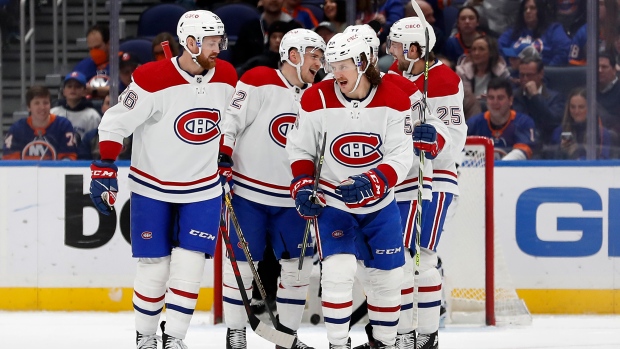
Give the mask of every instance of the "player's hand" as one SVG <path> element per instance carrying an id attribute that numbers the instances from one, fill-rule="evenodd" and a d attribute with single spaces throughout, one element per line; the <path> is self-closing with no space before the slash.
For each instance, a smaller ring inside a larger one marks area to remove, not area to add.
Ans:
<path id="1" fill-rule="evenodd" d="M 112 212 L 114 203 L 115 203 L 118 190 L 117 174 L 118 169 L 113 161 L 97 160 L 92 162 L 90 167 L 91 174 L 90 197 L 98 211 L 108 216 Z"/>
<path id="2" fill-rule="evenodd" d="M 335 193 L 342 196 L 343 200 L 346 204 L 365 204 L 365 201 L 369 201 L 374 199 L 378 199 L 384 196 L 388 189 L 387 179 L 383 173 L 378 169 L 374 168 L 362 174 L 351 176 L 340 184 L 335 190 Z"/>
<path id="3" fill-rule="evenodd" d="M 315 181 L 313 178 L 307 175 L 300 175 L 291 182 L 290 190 L 292 198 L 295 200 L 295 206 L 299 214 L 306 219 L 310 219 L 318 216 L 326 205 L 324 194 L 318 189 L 315 197 L 312 196 Z"/>
<path id="4" fill-rule="evenodd" d="M 427 124 L 419 124 L 414 127 L 413 136 L 412 135 L 413 141 L 415 154 L 419 156 L 419 151 L 424 151 L 425 158 L 430 159 L 434 159 L 438 154 L 440 150 L 439 145 L 437 141 L 437 134 L 436 130 L 433 125 Z"/>
<path id="5" fill-rule="evenodd" d="M 233 180 L 233 176 L 232 171 L 233 161 L 231 157 L 225 153 L 220 152 L 218 158 L 218 168 L 220 179 L 221 184 L 223 188 L 225 194 L 231 191 L 234 183 Z"/>

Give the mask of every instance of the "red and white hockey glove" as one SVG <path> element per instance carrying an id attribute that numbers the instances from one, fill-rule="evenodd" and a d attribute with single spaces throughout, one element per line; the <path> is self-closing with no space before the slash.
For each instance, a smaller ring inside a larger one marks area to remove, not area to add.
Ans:
<path id="1" fill-rule="evenodd" d="M 290 190 L 291 195 L 295 202 L 295 206 L 299 214 L 306 219 L 310 219 L 318 216 L 326 205 L 326 203 L 324 195 L 320 189 L 318 189 L 315 197 L 312 196 L 313 189 L 315 181 L 310 175 L 300 175 L 293 179 L 291 183 Z"/>
<path id="2" fill-rule="evenodd" d="M 340 183 L 340 185 L 336 188 L 335 193 L 342 196 L 343 200 L 346 204 L 359 204 L 363 205 L 372 200 L 382 198 L 386 193 L 388 189 L 388 180 L 382 172 L 376 168 L 374 168 L 362 174 L 351 176 L 346 180 Z"/>
<path id="3" fill-rule="evenodd" d="M 220 152 L 218 158 L 218 168 L 220 179 L 221 184 L 223 188 L 225 194 L 231 191 L 234 183 L 233 180 L 232 166 L 234 164 L 232 159 L 227 153 Z"/>
<path id="4" fill-rule="evenodd" d="M 105 160 L 101 161 L 97 160 L 90 165 L 91 173 L 90 197 L 98 211 L 108 216 L 112 212 L 114 203 L 115 203 L 118 190 L 117 175 L 118 169 L 113 161 Z"/>
<path id="5" fill-rule="evenodd" d="M 439 154 L 440 148 L 438 141 L 438 137 L 437 132 L 434 126 L 430 124 L 418 124 L 414 129 L 412 139 L 413 137 L 414 148 L 415 154 L 419 155 L 420 150 L 425 152 L 425 158 L 429 159 L 433 159 Z"/>

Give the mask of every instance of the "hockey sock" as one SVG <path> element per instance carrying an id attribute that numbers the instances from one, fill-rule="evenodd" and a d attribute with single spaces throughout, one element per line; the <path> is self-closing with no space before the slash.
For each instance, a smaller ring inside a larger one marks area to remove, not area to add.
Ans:
<path id="1" fill-rule="evenodd" d="M 367 276 L 370 287 L 365 290 L 367 297 L 369 322 L 372 326 L 374 339 L 388 346 L 394 345 L 396 338 L 401 305 L 401 285 L 403 278 L 403 268 L 399 267 L 391 270 L 383 270 L 372 268 L 366 268 Z"/>
<path id="2" fill-rule="evenodd" d="M 416 278 L 416 285 L 419 285 L 418 296 L 418 325 L 417 332 L 423 334 L 431 334 L 438 330 L 439 325 L 441 298 L 441 290 L 442 286 L 440 274 L 436 267 L 437 263 L 437 257 L 436 253 L 422 247 L 420 255 L 420 273 L 418 278 Z"/>
<path id="3" fill-rule="evenodd" d="M 299 274 L 299 281 L 297 280 L 298 270 L 298 259 L 281 259 L 280 263 L 282 267 L 279 288 L 277 292 L 277 308 L 279 316 L 279 320 L 281 324 L 293 330 L 298 330 L 305 307 L 310 276 L 313 266 L 311 258 L 305 257 L 306 259 L 303 264 L 302 270 Z"/>
<path id="4" fill-rule="evenodd" d="M 417 315 L 414 311 L 414 304 L 416 304 L 414 285 L 414 273 L 415 263 L 409 249 L 406 249 L 405 254 L 405 264 L 403 267 L 403 277 L 401 287 L 401 302 L 400 317 L 398 325 L 398 333 L 403 334 L 407 333 L 417 328 Z"/>
<path id="5" fill-rule="evenodd" d="M 235 275 L 230 261 L 228 258 L 224 261 L 223 282 L 223 307 L 225 322 L 228 328 L 233 329 L 241 329 L 245 328 L 247 321 L 247 315 L 235 277 Z M 253 276 L 248 262 L 241 261 L 237 261 L 238 266 L 245 289 L 240 292 L 245 292 L 249 299 L 251 299 L 252 289 L 252 284 Z"/>
<path id="6" fill-rule="evenodd" d="M 133 304 L 134 310 L 136 331 L 144 335 L 152 335 L 156 333 L 159 320 L 164 304 L 164 300 L 166 289 L 166 282 L 169 276 L 170 256 L 160 258 L 140 258 L 138 261 L 136 275 L 134 282 Z"/>
<path id="7" fill-rule="evenodd" d="M 170 279 L 168 285 L 168 291 L 166 297 L 166 334 L 181 339 L 185 338 L 190 322 L 196 306 L 200 284 L 204 270 L 205 261 L 205 257 L 204 253 L 196 252 L 177 247 L 172 250 L 170 269 Z"/>
<path id="8" fill-rule="evenodd" d="M 321 283 L 322 287 L 322 308 L 327 335 L 330 345 L 346 345 L 349 337 L 349 323 L 352 311 L 353 300 L 352 293 L 352 289 L 357 265 L 355 256 L 350 254 L 338 254 L 327 257 L 323 260 L 322 277 Z"/>

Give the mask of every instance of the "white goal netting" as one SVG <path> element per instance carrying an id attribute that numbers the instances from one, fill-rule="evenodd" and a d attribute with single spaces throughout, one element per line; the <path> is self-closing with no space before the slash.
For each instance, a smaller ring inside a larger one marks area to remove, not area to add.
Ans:
<path id="1" fill-rule="evenodd" d="M 438 253 L 443 263 L 444 277 L 444 289 L 448 310 L 447 322 L 455 323 L 500 325 L 509 324 L 517 324 L 522 325 L 531 324 L 531 316 L 524 302 L 518 297 L 503 256 L 501 245 L 495 237 L 495 228 L 493 222 L 493 146 L 480 137 L 468 137 L 463 160 L 459 170 L 459 186 L 460 196 L 450 208 L 453 217 L 448 217 L 438 248 Z M 493 289 L 493 293 L 487 294 L 489 289 Z M 485 156 L 490 151 L 490 159 Z M 487 238 L 490 244 L 487 249 Z M 487 158 L 492 162 L 487 164 Z M 487 226 L 492 226 L 487 232 Z"/>

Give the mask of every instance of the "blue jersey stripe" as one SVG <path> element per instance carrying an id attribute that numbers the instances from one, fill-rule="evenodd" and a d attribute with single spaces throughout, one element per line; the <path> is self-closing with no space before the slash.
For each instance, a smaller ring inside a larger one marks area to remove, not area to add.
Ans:
<path id="1" fill-rule="evenodd" d="M 194 309 L 190 309 L 173 304 L 166 303 L 166 308 L 169 310 L 174 310 L 180 312 L 184 314 L 191 315 L 194 313 Z"/>
<path id="2" fill-rule="evenodd" d="M 279 303 L 286 304 L 301 305 L 305 305 L 306 303 L 305 298 L 304 300 L 285 298 L 277 297 L 276 300 Z"/>
<path id="3" fill-rule="evenodd" d="M 244 306 L 243 302 L 242 300 L 238 300 L 227 297 L 223 297 L 223 301 L 227 303 L 235 305 Z"/>
<path id="4" fill-rule="evenodd" d="M 418 308 L 428 308 L 437 307 L 441 305 L 441 300 L 436 300 L 438 301 L 428 302 L 419 302 L 418 304 Z"/>
<path id="5" fill-rule="evenodd" d="M 369 323 L 374 326 L 379 326 L 390 327 L 397 326 L 399 321 L 398 320 L 394 321 L 383 321 L 373 320 L 369 320 Z"/>
<path id="6" fill-rule="evenodd" d="M 279 194 L 260 189 L 256 188 L 244 183 L 238 182 L 240 181 L 235 181 L 233 186 L 239 186 L 265 195 L 277 197 L 282 198 L 291 198 L 290 194 Z"/>
<path id="7" fill-rule="evenodd" d="M 215 186 L 220 184 L 219 180 L 212 183 L 206 186 L 190 189 L 178 190 L 164 189 L 146 182 L 141 180 L 137 178 L 133 175 L 129 173 L 128 177 L 137 183 L 152 189 L 163 193 L 174 194 L 186 194 L 198 192 L 207 190 L 212 188 Z"/>
<path id="8" fill-rule="evenodd" d="M 344 324 L 350 321 L 350 316 L 349 316 L 340 319 L 328 317 L 324 317 L 324 322 L 328 323 L 339 324 Z"/>
<path id="9" fill-rule="evenodd" d="M 433 180 L 433 181 L 440 182 L 447 182 L 451 183 L 455 185 L 458 185 L 457 181 L 447 178 L 434 177 Z"/>
<path id="10" fill-rule="evenodd" d="M 163 308 L 153 311 L 149 311 L 139 307 L 134 303 L 133 302 L 133 306 L 135 310 L 146 315 L 151 316 L 155 316 L 159 314 L 162 310 Z"/>

